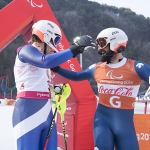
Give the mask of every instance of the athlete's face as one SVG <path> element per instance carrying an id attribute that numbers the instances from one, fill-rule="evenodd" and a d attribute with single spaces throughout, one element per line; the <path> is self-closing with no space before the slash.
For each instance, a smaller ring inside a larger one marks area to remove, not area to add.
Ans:
<path id="1" fill-rule="evenodd" d="M 106 45 L 108 46 L 102 49 L 98 49 L 98 54 L 102 55 L 101 60 L 101 62 L 105 62 L 110 63 L 110 61 L 113 56 L 114 52 L 110 50 L 109 45 Z"/>
<path id="2" fill-rule="evenodd" d="M 109 46 L 106 47 L 102 49 L 98 47 L 98 53 L 103 56 L 106 56 L 107 52 L 109 52 Z"/>

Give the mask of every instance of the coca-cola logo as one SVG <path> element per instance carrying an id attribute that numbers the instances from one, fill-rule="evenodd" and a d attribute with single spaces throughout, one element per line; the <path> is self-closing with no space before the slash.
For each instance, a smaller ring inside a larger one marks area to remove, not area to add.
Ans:
<path id="1" fill-rule="evenodd" d="M 28 0 L 26 1 L 30 3 L 32 7 L 35 7 L 42 8 L 43 6 L 42 2 L 41 4 L 37 4 L 34 2 L 32 1 L 34 0 Z"/>
<path id="2" fill-rule="evenodd" d="M 100 86 L 98 90 L 99 93 L 108 94 L 118 95 L 123 96 L 127 96 L 131 97 L 133 94 L 133 88 L 131 87 L 123 87 L 113 88 L 115 89 L 111 88 L 105 88 L 104 86 Z"/>

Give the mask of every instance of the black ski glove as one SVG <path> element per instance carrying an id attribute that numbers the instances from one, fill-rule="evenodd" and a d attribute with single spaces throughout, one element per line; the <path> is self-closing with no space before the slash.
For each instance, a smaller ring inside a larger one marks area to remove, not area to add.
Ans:
<path id="1" fill-rule="evenodd" d="M 83 51 L 87 49 L 89 47 L 91 47 L 95 49 L 96 45 L 94 41 L 91 36 L 87 35 L 84 35 L 80 37 L 79 40 L 78 40 L 75 42 L 70 46 L 70 50 L 72 51 L 73 55 L 73 57 L 76 57 L 79 53 L 83 53 Z"/>

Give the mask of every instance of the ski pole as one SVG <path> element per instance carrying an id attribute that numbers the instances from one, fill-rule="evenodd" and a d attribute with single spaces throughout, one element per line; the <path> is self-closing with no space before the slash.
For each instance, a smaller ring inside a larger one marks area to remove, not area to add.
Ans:
<path id="1" fill-rule="evenodd" d="M 44 148 L 44 150 L 46 150 L 46 148 L 48 144 L 49 139 L 53 126 L 55 122 L 55 117 L 57 112 L 57 108 L 56 108 L 51 122 L 48 134 L 46 140 Z"/>

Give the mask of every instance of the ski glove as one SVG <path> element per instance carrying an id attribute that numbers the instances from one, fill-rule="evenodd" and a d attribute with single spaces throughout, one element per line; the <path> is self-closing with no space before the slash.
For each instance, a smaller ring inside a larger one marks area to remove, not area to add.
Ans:
<path id="1" fill-rule="evenodd" d="M 80 37 L 79 40 L 78 40 L 75 42 L 70 46 L 70 50 L 72 51 L 73 55 L 73 57 L 76 57 L 79 53 L 83 53 L 83 51 L 90 47 L 94 48 L 95 50 L 96 45 L 94 41 L 91 36 L 87 35 L 84 35 Z"/>

